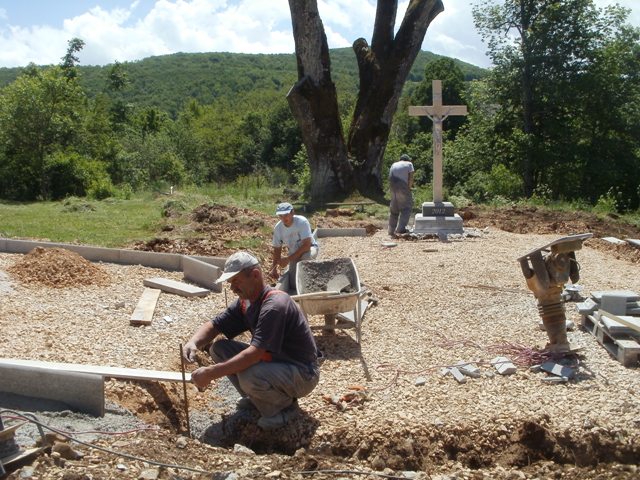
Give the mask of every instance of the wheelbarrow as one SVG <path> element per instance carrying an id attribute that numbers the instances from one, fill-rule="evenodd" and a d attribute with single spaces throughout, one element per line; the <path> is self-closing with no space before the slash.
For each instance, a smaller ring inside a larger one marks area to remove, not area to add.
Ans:
<path id="1" fill-rule="evenodd" d="M 298 263 L 296 275 L 296 286 L 298 294 L 291 297 L 298 304 L 307 318 L 311 315 L 325 315 L 325 325 L 310 327 L 314 329 L 332 330 L 339 329 L 355 329 L 357 344 L 361 339 L 361 327 L 362 313 L 361 298 L 366 294 L 362 290 L 357 270 L 352 259 L 348 258 L 340 258 L 326 261 L 305 260 Z M 348 317 L 352 314 L 353 320 Z M 340 321 L 335 321 L 338 316 Z"/>

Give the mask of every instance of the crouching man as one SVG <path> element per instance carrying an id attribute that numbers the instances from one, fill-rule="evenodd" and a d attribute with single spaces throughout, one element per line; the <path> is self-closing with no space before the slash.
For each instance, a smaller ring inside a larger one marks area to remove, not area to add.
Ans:
<path id="1" fill-rule="evenodd" d="M 226 262 L 223 273 L 217 282 L 229 281 L 231 290 L 239 297 L 224 311 L 211 320 L 201 325 L 183 349 L 185 358 L 189 362 L 195 361 L 195 351 L 210 345 L 209 352 L 215 364 L 207 367 L 200 367 L 191 374 L 192 382 L 202 389 L 215 379 L 227 376 L 241 395 L 237 405 L 238 409 L 256 408 L 261 415 L 257 425 L 266 430 L 283 426 L 298 413 L 297 398 L 308 395 L 316 386 L 319 380 L 318 353 L 314 338 L 304 315 L 289 295 L 266 285 L 258 259 L 248 253 L 240 251 L 230 256 Z M 251 338 L 249 345 L 232 339 L 245 331 L 250 331 Z M 215 339 L 221 334 L 228 338 Z"/>

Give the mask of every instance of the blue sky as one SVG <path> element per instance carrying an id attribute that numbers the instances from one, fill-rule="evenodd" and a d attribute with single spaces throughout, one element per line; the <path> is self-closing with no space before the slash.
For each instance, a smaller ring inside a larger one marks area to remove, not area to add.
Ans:
<path id="1" fill-rule="evenodd" d="M 294 48 L 288 4 L 287 0 L 0 0 L 0 67 L 24 66 L 30 62 L 41 64 L 57 64 L 66 51 L 68 40 L 75 37 L 83 39 L 86 44 L 79 56 L 81 65 L 102 65 L 119 61 L 132 61 L 151 56 L 180 52 L 199 52 L 292 53 Z M 475 30 L 471 16 L 471 6 L 480 0 L 443 0 L 445 11 L 436 18 L 427 32 L 422 49 L 457 58 L 486 68 L 490 63 L 485 54 L 486 49 Z M 317 0 L 330 48 L 347 47 L 358 37 L 370 38 L 375 12 L 375 0 Z M 640 0 L 617 0 L 620 4 L 632 9 L 631 23 L 640 27 Z M 399 3 L 398 24 L 404 14 L 408 0 Z M 600 7 L 615 2 L 608 0 L 595 0 Z"/>

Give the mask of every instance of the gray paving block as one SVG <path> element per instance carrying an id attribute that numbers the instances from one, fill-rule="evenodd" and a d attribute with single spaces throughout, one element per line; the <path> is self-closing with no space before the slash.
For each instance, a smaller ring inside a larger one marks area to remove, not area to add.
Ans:
<path id="1" fill-rule="evenodd" d="M 448 372 L 455 378 L 458 383 L 466 383 L 467 379 L 467 378 L 459 369 L 455 367 L 451 367 Z"/>
<path id="2" fill-rule="evenodd" d="M 587 298 L 585 301 L 576 303 L 576 308 L 578 312 L 582 315 L 589 315 L 598 309 L 598 304 L 590 298 Z"/>
<path id="3" fill-rule="evenodd" d="M 366 236 L 366 229 L 362 228 L 316 228 L 317 238 L 334 237 Z"/>
<path id="4" fill-rule="evenodd" d="M 96 262 L 121 263 L 120 259 L 121 255 L 120 250 L 114 249 L 90 246 L 70 245 L 63 248 L 73 251 L 89 261 Z"/>
<path id="5" fill-rule="evenodd" d="M 603 293 L 601 297 L 600 305 L 599 309 L 611 313 L 615 315 L 625 315 L 626 311 L 627 303 L 627 295 L 621 295 L 613 293 Z"/>
<path id="6" fill-rule="evenodd" d="M 222 285 L 214 283 L 220 276 L 222 271 L 219 267 L 188 256 L 182 256 L 182 268 L 185 280 L 186 280 L 215 292 L 222 292 Z"/>
<path id="7" fill-rule="evenodd" d="M 63 372 L 40 367 L 33 367 L 10 365 L 0 365 L 0 391 L 23 396 L 57 401 L 66 404 L 73 410 L 97 416 L 104 416 L 104 380 L 101 375 L 73 372 Z"/>
<path id="8" fill-rule="evenodd" d="M 640 248 L 640 240 L 638 239 L 631 239 L 627 238 L 626 241 L 629 244 L 635 247 Z"/>
<path id="9" fill-rule="evenodd" d="M 476 364 L 468 362 L 461 361 L 454 366 L 462 373 L 467 376 L 474 378 L 480 378 L 481 374 L 480 370 Z"/>
<path id="10" fill-rule="evenodd" d="M 128 250 L 121 250 L 120 255 L 121 263 L 134 265 L 136 264 L 154 268 L 158 268 L 166 270 L 177 271 L 181 271 L 182 255 L 178 254 L 162 253 Z"/>
<path id="11" fill-rule="evenodd" d="M 515 373 L 517 370 L 516 366 L 507 357 L 499 356 L 491 360 L 491 363 L 496 369 L 500 375 L 509 375 Z"/>
<path id="12" fill-rule="evenodd" d="M 599 317 L 600 320 L 609 333 L 617 335 L 620 334 L 633 334 L 638 332 L 632 328 L 606 316 L 606 314 L 601 314 Z M 633 321 L 635 317 L 627 316 L 620 316 L 620 318 Z M 635 319 L 638 320 L 640 323 L 640 319 Z"/>
<path id="13" fill-rule="evenodd" d="M 170 279 L 155 277 L 156 278 L 145 279 L 143 282 L 144 286 L 187 297 L 204 297 L 211 292 L 207 289 L 200 288 L 189 284 Z"/>
<path id="14" fill-rule="evenodd" d="M 219 268 L 223 269 L 226 261 L 228 257 L 213 257 L 207 256 L 189 255 L 188 257 L 216 266 Z"/>
<path id="15" fill-rule="evenodd" d="M 628 302 L 640 300 L 640 295 L 634 291 L 626 290 L 609 290 L 605 291 L 592 291 L 591 296 L 596 302 L 600 303 L 601 301 L 602 295 L 606 294 L 613 295 L 617 295 L 626 296 Z"/>
<path id="16" fill-rule="evenodd" d="M 556 376 L 570 379 L 574 377 L 576 373 L 575 369 L 561 364 L 549 361 L 542 364 L 540 368 L 544 371 Z"/>
<path id="17" fill-rule="evenodd" d="M 615 237 L 604 237 L 600 238 L 604 241 L 607 241 L 608 243 L 617 244 L 623 244 L 627 243 L 623 240 L 619 239 Z"/>

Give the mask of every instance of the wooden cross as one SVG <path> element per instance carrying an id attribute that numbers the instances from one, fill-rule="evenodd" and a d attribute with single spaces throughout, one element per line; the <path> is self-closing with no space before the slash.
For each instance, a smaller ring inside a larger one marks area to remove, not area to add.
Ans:
<path id="1" fill-rule="evenodd" d="M 433 121 L 433 202 L 443 202 L 442 191 L 442 125 L 444 120 L 449 116 L 467 116 L 467 107 L 463 105 L 449 106 L 442 104 L 442 84 L 441 80 L 432 80 L 433 100 L 433 106 L 409 106 L 409 116 L 426 116 Z"/>

